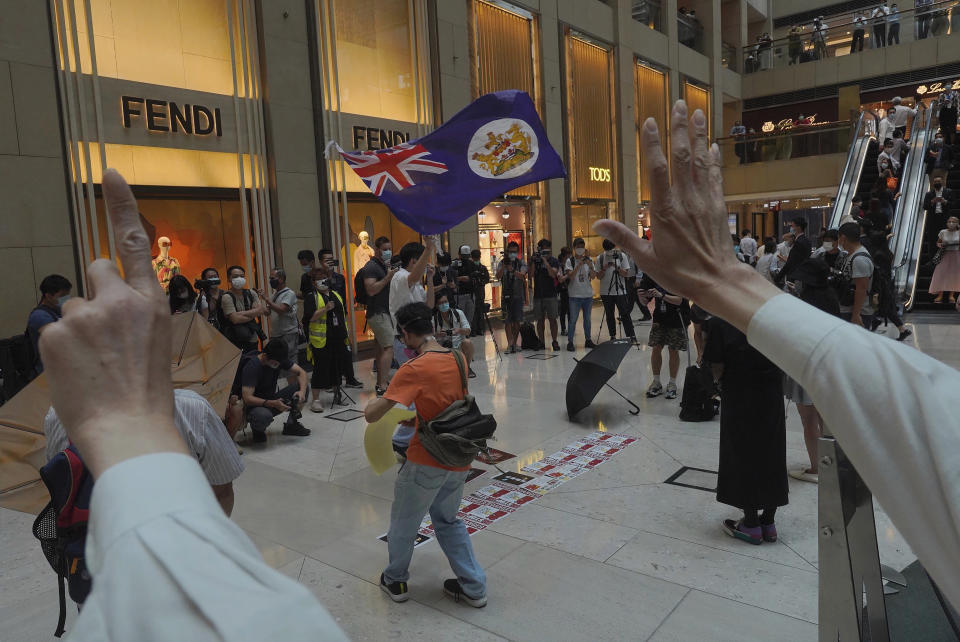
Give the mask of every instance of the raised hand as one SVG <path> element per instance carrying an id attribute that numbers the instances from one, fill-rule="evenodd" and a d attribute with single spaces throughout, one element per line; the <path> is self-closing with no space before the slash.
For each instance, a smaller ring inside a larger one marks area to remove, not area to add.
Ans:
<path id="1" fill-rule="evenodd" d="M 652 240 L 647 241 L 619 222 L 603 220 L 594 225 L 596 231 L 630 253 L 640 270 L 651 275 L 665 289 L 696 301 L 701 306 L 744 330 L 756 309 L 779 291 L 748 266 L 737 260 L 732 250 L 723 195 L 720 152 L 716 145 L 708 146 L 707 122 L 702 112 L 697 109 L 689 123 L 686 103 L 677 100 L 671 114 L 671 154 L 672 186 L 655 121 L 649 117 L 642 127 L 642 144 L 645 162 L 650 176 L 652 226 L 656 230 Z"/>
<path id="2" fill-rule="evenodd" d="M 173 422 L 174 405 L 171 378 L 171 325 L 168 305 L 151 266 L 150 242 L 140 223 L 136 201 L 125 180 L 113 169 L 103 175 L 103 193 L 115 236 L 117 252 L 125 273 L 122 278 L 115 262 L 104 259 L 95 260 L 87 270 L 89 287 L 88 298 L 73 298 L 63 306 L 63 319 L 47 328 L 40 338 L 40 349 L 51 391 L 52 403 L 69 436 L 95 477 L 122 460 L 155 452 L 188 452 Z"/>

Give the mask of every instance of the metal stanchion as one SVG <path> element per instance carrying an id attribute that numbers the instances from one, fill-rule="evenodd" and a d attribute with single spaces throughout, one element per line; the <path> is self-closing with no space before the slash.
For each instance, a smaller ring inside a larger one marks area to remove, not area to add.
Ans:
<path id="1" fill-rule="evenodd" d="M 819 441 L 819 520 L 819 639 L 823 642 L 843 642 L 868 639 L 872 642 L 890 642 L 871 493 L 834 438 L 826 429 Z M 863 617 L 864 603 L 867 617 Z"/>

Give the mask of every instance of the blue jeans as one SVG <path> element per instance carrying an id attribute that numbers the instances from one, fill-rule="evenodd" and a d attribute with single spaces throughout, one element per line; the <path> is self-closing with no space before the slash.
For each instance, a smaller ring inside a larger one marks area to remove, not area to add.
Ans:
<path id="1" fill-rule="evenodd" d="M 590 341 L 591 331 L 591 319 L 593 299 L 588 297 L 569 297 L 569 308 L 568 343 L 572 343 L 576 332 L 576 327 L 578 316 L 582 310 L 583 315 L 583 329 L 586 341 Z"/>
<path id="2" fill-rule="evenodd" d="M 468 471 L 449 471 L 444 469 L 417 464 L 407 461 L 399 472 L 395 485 L 395 493 L 388 536 L 389 563 L 383 572 L 386 583 L 409 581 L 409 564 L 410 564 L 419 527 L 425 514 L 429 511 L 437 540 L 467 596 L 476 599 L 486 596 L 486 576 L 475 557 L 466 527 L 457 515 Z"/>

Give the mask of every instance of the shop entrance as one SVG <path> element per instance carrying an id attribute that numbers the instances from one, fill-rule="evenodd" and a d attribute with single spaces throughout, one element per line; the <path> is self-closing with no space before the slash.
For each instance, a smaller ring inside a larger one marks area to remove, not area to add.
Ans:
<path id="1" fill-rule="evenodd" d="M 535 244 L 533 224 L 535 202 L 530 201 L 497 201 L 489 204 L 478 212 L 479 246 L 481 253 L 481 263 L 489 270 L 491 279 L 485 290 L 485 301 L 490 304 L 492 309 L 498 309 L 500 305 L 500 284 L 495 278 L 496 269 L 505 254 L 507 246 L 510 242 L 516 242 L 520 247 L 519 255 L 525 259 L 532 253 Z"/>

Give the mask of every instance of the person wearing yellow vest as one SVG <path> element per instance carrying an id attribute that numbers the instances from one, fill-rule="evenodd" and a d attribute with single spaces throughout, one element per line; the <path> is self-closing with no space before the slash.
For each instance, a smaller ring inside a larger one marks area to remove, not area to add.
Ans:
<path id="1" fill-rule="evenodd" d="M 307 332 L 309 347 L 309 357 L 313 367 L 311 386 L 313 390 L 313 399 L 310 408 L 314 412 L 322 412 L 324 408 L 319 396 L 321 391 L 340 387 L 345 371 L 344 364 L 352 360 L 343 299 L 336 291 L 331 291 L 329 281 L 323 277 L 314 282 L 315 290 L 304 299 L 305 316 L 309 319 Z"/>

